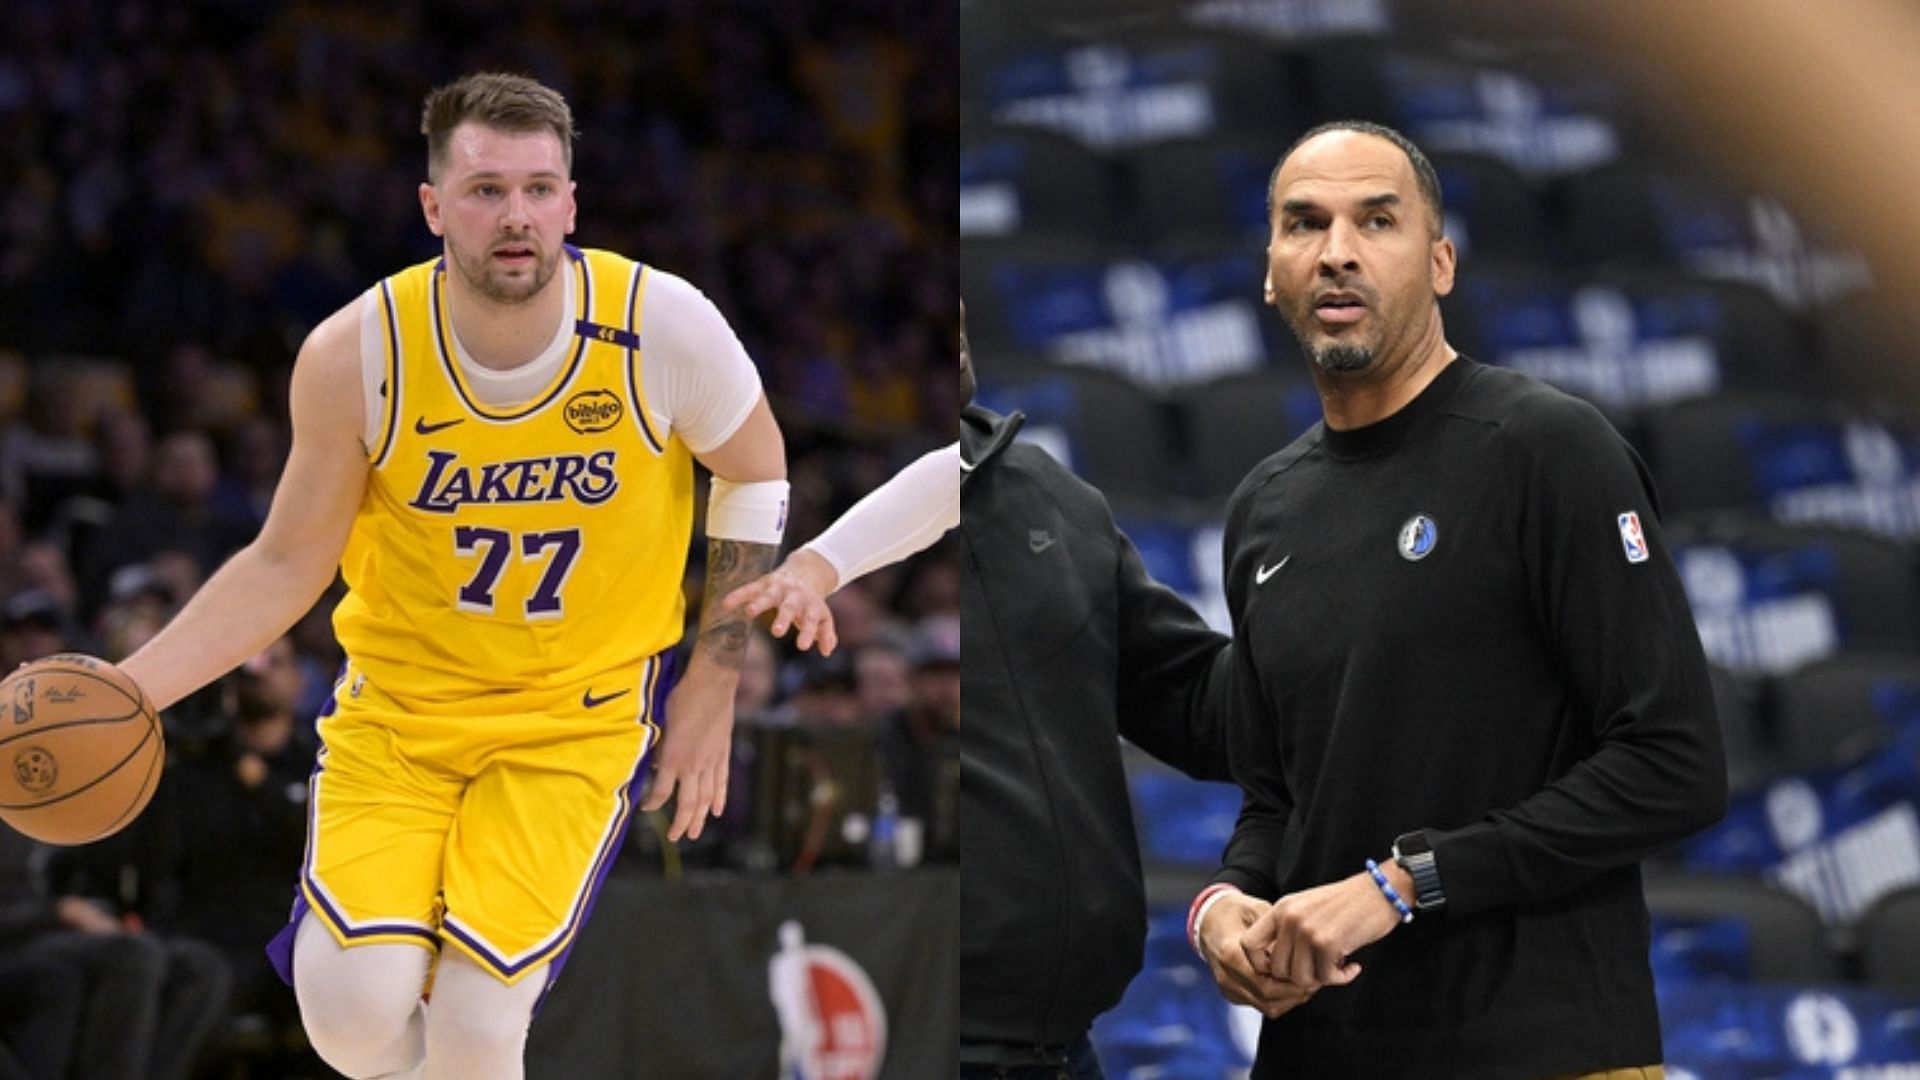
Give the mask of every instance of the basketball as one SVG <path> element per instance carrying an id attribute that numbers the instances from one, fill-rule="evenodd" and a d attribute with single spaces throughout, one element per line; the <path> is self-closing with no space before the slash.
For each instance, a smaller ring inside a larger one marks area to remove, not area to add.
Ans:
<path id="1" fill-rule="evenodd" d="M 101 839 L 127 826 L 148 803 L 158 783 L 164 758 L 162 725 L 135 683 L 109 662 L 78 654 L 58 654 L 24 665 L 0 682 L 0 820 L 29 837 L 51 844 L 74 845 Z"/>

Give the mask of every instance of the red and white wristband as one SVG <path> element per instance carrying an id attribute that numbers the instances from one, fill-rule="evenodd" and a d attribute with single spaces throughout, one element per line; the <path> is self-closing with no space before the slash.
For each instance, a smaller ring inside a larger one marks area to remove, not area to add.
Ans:
<path id="1" fill-rule="evenodd" d="M 1205 961 L 1206 957 L 1200 945 L 1198 934 L 1207 912 L 1214 903 L 1229 893 L 1238 893 L 1242 890 L 1228 882 L 1218 882 L 1208 886 L 1197 895 L 1190 906 L 1186 930 L 1188 942 L 1195 952 Z"/>

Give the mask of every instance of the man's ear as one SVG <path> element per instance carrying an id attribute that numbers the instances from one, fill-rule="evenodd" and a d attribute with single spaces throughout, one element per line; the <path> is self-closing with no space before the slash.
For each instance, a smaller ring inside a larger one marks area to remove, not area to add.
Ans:
<path id="1" fill-rule="evenodd" d="M 443 236 L 444 232 L 441 220 L 439 202 L 436 189 L 431 182 L 423 182 L 419 185 L 418 193 L 424 217 L 431 232 L 436 236 Z"/>
<path id="2" fill-rule="evenodd" d="M 1457 252 L 1452 240 L 1443 235 L 1431 244 L 1430 276 L 1435 295 L 1441 297 L 1449 295 L 1454 287 L 1457 262 Z"/>

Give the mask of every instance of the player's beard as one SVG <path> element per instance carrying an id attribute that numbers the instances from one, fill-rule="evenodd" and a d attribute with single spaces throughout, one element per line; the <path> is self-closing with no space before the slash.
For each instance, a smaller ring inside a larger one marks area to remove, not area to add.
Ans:
<path id="1" fill-rule="evenodd" d="M 503 273 L 497 277 L 490 250 L 475 256 L 468 255 L 448 237 L 447 246 L 453 262 L 469 285 L 491 301 L 507 305 L 523 303 L 540 293 L 551 280 L 557 270 L 560 254 L 558 250 L 542 255 L 536 246 L 529 242 L 526 246 L 534 247 L 536 252 L 535 271 L 530 281 L 508 280 Z"/>

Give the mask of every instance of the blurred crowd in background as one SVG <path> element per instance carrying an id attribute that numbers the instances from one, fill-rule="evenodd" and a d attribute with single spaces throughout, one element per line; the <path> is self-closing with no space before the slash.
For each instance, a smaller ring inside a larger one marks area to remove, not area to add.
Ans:
<path id="1" fill-rule="evenodd" d="M 426 173 L 420 102 L 430 88 L 472 70 L 515 70 L 561 89 L 575 112 L 580 246 L 612 249 L 687 278 L 716 302 L 755 360 L 787 440 L 793 503 L 786 534 L 796 547 L 916 455 L 955 437 L 957 27 L 950 8 L 894 0 L 794 6 L 757 0 L 565 0 L 550 4 L 85 1 L 8 6 L 0 48 L 0 664 L 71 650 L 121 659 L 152 635 L 263 522 L 288 450 L 287 385 L 293 357 L 310 327 L 381 277 L 438 254 L 415 194 Z M 285 638 L 166 715 L 170 761 L 154 805 L 128 833 L 88 848 L 48 852 L 0 828 L 0 948 L 9 964 L 90 936 L 124 938 L 112 963 L 130 965 L 110 1042 L 143 1055 L 125 1076 L 184 1075 L 201 1037 L 237 1038 L 228 1016 L 267 1013 L 269 1034 L 289 1019 L 292 997 L 272 984 L 259 948 L 284 919 L 300 857 L 315 718 L 342 658 L 329 625 L 339 585 Z M 699 865 L 767 872 L 951 858 L 959 636 L 956 564 L 945 546 L 851 585 L 834 598 L 841 649 L 826 660 L 757 634 L 740 692 L 735 795 L 726 818 L 699 843 L 669 850 L 646 821 L 630 833 L 628 863 L 672 874 Z M 52 991 L 28 1014 L 0 1002 L 0 1078 L 11 1047 L 35 1076 L 100 1035 L 97 1001 L 62 1024 Z M 704 545 L 696 541 L 685 589 L 698 605 Z M 135 940 L 203 943 L 138 958 Z M 106 1064 L 73 1061 L 85 1075 L 120 1075 Z"/>

